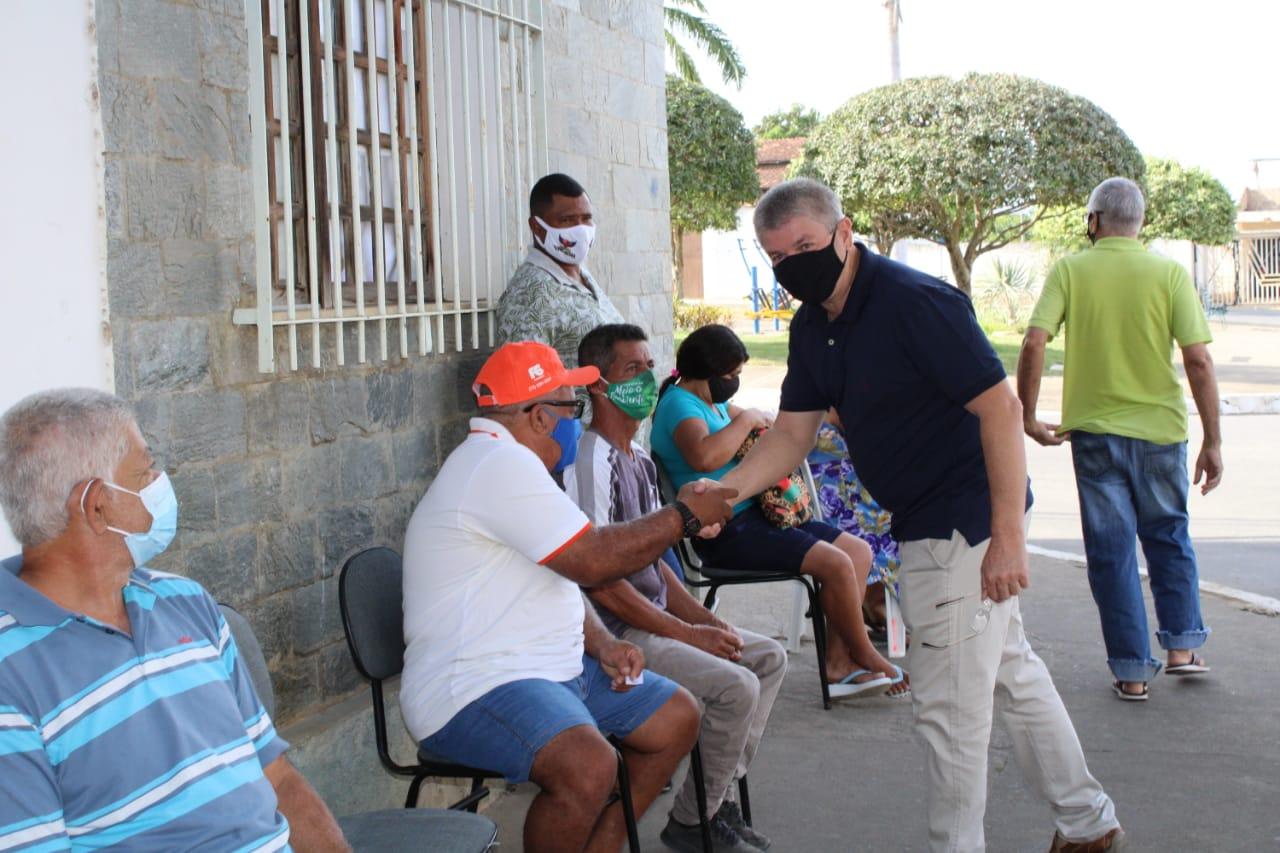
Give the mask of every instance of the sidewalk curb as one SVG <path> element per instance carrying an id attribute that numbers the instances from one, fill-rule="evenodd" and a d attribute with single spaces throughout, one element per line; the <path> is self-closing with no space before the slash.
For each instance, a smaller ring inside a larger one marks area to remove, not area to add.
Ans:
<path id="1" fill-rule="evenodd" d="M 1222 415 L 1269 414 L 1280 413 L 1280 394 L 1228 394 L 1222 396 L 1220 400 L 1220 411 Z"/>
<path id="2" fill-rule="evenodd" d="M 1199 586 L 1201 593 L 1222 599 L 1248 612 L 1272 617 L 1280 616 L 1280 599 L 1241 590 L 1211 581 L 1199 580 Z M 1027 553 L 1056 559 L 1082 567 L 1087 566 L 1087 560 L 1083 555 L 1028 544 Z M 1148 574 L 1146 569 L 1139 567 L 1140 577 L 1146 578 Z"/>

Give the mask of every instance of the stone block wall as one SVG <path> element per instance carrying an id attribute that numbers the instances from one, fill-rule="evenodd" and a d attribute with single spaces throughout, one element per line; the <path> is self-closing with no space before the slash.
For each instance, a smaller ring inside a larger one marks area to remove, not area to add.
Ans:
<path id="1" fill-rule="evenodd" d="M 257 373 L 256 329 L 231 324 L 232 309 L 252 304 L 254 265 L 248 88 L 248 43 L 242 0 L 96 0 L 108 237 L 108 298 L 117 392 L 135 404 L 147 440 L 172 477 L 180 502 L 180 534 L 161 567 L 194 578 L 248 616 L 268 656 L 277 695 L 277 720 L 295 743 L 295 756 L 321 792 L 347 811 L 392 804 L 404 785 L 350 785 L 363 774 L 379 773 L 368 748 L 351 755 L 351 744 L 369 741 L 368 703 L 343 641 L 337 598 L 337 573 L 348 556 L 373 544 L 400 548 L 407 519 L 448 453 L 463 436 L 472 404 L 468 386 L 487 353 L 471 351 L 364 364 Z M 602 228 L 591 263 L 624 314 L 651 330 L 659 357 L 671 361 L 668 212 L 661 2 L 564 2 L 547 2 L 545 43 L 551 167 L 572 172 L 589 188 Z M 352 757 L 349 763 L 333 761 L 336 749 Z"/>
<path id="2" fill-rule="evenodd" d="M 655 358 L 668 369 L 674 362 L 670 293 L 671 261 L 662 3 L 655 0 L 544 0 L 545 35 L 544 44 L 550 169 L 567 173 L 584 185 L 592 201 L 599 232 L 588 264 L 626 319 L 642 326 L 649 333 Z"/>

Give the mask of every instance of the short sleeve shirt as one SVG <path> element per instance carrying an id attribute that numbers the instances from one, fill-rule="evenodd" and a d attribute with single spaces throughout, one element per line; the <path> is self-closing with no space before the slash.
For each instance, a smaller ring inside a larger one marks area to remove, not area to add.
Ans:
<path id="1" fill-rule="evenodd" d="M 496 309 L 496 335 L 498 344 L 521 341 L 536 341 L 553 346 L 567 368 L 577 367 L 579 342 L 588 332 L 600 325 L 625 322 L 623 317 L 586 269 L 582 268 L 583 285 L 574 281 L 550 258 L 536 248 L 531 249 L 508 283 Z"/>
<path id="2" fill-rule="evenodd" d="M 584 604 L 578 586 L 545 565 L 589 529 L 589 519 L 557 485 L 540 459 L 495 421 L 474 417 L 468 437 L 451 453 L 408 523 L 403 554 L 404 625 L 406 648 L 400 700 L 404 721 L 417 742 L 441 729 L 458 711 L 498 686 L 521 679 L 572 680 L 582 672 Z"/>
<path id="3" fill-rule="evenodd" d="M 676 444 L 673 433 L 684 420 L 697 419 L 707 424 L 709 434 L 714 434 L 728 426 L 732 421 L 725 403 L 709 405 L 696 395 L 676 385 L 671 385 L 661 396 L 654 415 L 650 442 L 654 453 L 676 489 L 703 477 L 719 480 L 739 463 L 733 460 L 713 472 L 700 472 L 690 466 Z M 735 514 L 750 506 L 751 501 L 742 501 L 734 507 Z"/>
<path id="4" fill-rule="evenodd" d="M 258 698 L 218 606 L 195 581 L 143 568 L 132 572 L 121 592 L 133 635 L 57 605 L 20 578 L 20 556 L 0 566 L 0 850 L 39 851 L 109 847 L 154 850 L 288 850 L 289 828 L 263 769 L 288 749 Z"/>
<path id="5" fill-rule="evenodd" d="M 600 433 L 588 429 L 581 438 L 575 463 L 565 471 L 565 490 L 596 526 L 633 521 L 660 507 L 656 466 L 641 446 L 632 442 L 630 455 L 615 447 Z M 625 578 L 642 595 L 660 609 L 665 610 L 667 603 L 667 583 L 657 560 Z M 618 636 L 628 625 L 606 608 L 596 605 L 602 621 L 611 632 Z"/>
<path id="6" fill-rule="evenodd" d="M 971 545 L 990 537 L 990 495 L 977 417 L 965 409 L 966 404 L 1007 377 L 1000 361 L 980 327 L 968 296 L 953 286 L 859 246 L 860 263 L 842 314 L 830 321 L 821 306 L 802 305 L 791 323 L 787 372 L 783 382 L 780 409 L 787 411 L 823 411 L 834 406 L 843 424 L 852 462 L 868 491 L 893 515 L 892 533 L 896 539 L 949 538 L 957 529 Z"/>
<path id="7" fill-rule="evenodd" d="M 1187 439 L 1187 414 L 1184 392 L 1173 365 L 1172 347 L 1212 341 L 1210 330 L 1190 276 L 1181 264 L 1148 251 L 1137 239 L 1110 237 L 1098 240 L 1093 248 L 1060 260 L 1050 271 L 1029 324 L 1054 336 L 1066 325 L 1063 429 L 1124 436 L 1164 445 Z"/>

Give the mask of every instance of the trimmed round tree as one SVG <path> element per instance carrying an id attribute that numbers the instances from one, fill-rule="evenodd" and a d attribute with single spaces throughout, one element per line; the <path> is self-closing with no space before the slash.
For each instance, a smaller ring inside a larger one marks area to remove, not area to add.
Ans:
<path id="1" fill-rule="evenodd" d="M 1228 244 L 1235 238 L 1236 204 L 1223 184 L 1207 172 L 1195 167 L 1185 167 L 1173 160 L 1147 157 L 1146 164 L 1147 221 L 1142 234 L 1148 239 L 1161 238 L 1175 240 L 1188 240 L 1202 245 L 1217 246 Z"/>
<path id="2" fill-rule="evenodd" d="M 753 137 L 746 127 L 742 115 L 725 99 L 703 87 L 668 75 L 666 81 L 669 177 L 670 181 L 673 273 L 677 296 L 683 296 L 683 268 L 682 243 L 685 232 L 700 232 L 708 229 L 735 230 L 737 209 L 754 201 L 759 193 Z"/>
<path id="3" fill-rule="evenodd" d="M 970 293 L 972 267 L 978 256 L 1022 238 L 1043 217 L 1083 199 L 1099 181 L 1115 174 L 1141 180 L 1144 162 L 1136 147 L 1108 114 L 1086 99 L 1033 79 L 1005 74 L 971 74 L 958 79 L 940 77 L 911 79 L 859 94 L 822 121 L 808 141 L 803 169 L 833 186 L 849 213 L 864 222 L 881 223 L 893 239 L 920 237 L 946 246 L 957 286 Z"/>

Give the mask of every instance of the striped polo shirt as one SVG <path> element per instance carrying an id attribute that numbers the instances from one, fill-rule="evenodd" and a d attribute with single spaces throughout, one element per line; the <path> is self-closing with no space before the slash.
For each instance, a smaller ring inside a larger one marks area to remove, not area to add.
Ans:
<path id="1" fill-rule="evenodd" d="M 263 769 L 287 749 L 257 696 L 216 603 L 195 581 L 143 568 L 133 572 L 122 592 L 134 636 L 59 606 L 19 579 L 20 556 L 0 563 L 0 850 L 41 851 L 95 849 L 119 844 L 132 850 L 288 850 L 289 828 Z"/>

